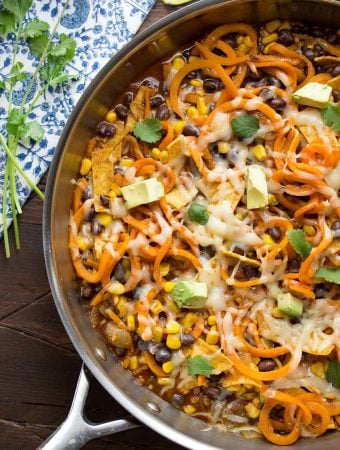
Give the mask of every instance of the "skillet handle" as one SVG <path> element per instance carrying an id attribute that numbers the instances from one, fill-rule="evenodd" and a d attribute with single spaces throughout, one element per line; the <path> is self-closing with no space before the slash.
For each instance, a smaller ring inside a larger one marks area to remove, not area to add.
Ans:
<path id="1" fill-rule="evenodd" d="M 84 415 L 84 408 L 90 384 L 89 374 L 87 368 L 83 365 L 79 376 L 76 389 L 71 407 L 68 415 L 65 420 L 48 439 L 39 446 L 37 450 L 71 450 L 79 449 L 89 441 L 95 438 L 127 430 L 139 426 L 138 422 L 133 422 L 133 420 L 120 419 L 99 424 L 95 424 L 89 421 Z"/>

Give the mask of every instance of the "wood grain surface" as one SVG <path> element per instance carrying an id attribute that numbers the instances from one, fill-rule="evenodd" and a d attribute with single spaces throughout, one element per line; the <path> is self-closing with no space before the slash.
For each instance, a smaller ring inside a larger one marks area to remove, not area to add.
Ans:
<path id="1" fill-rule="evenodd" d="M 50 292 L 44 264 L 42 242 L 42 202 L 33 195 L 25 206 L 20 221 L 22 244 L 21 252 L 16 252 L 12 247 L 12 258 L 6 261 L 2 246 L 0 250 L 0 450 L 35 450 L 54 430 L 65 418 L 69 409 L 81 365 L 81 361 L 69 340 L 59 318 Z M 144 426 L 133 430 L 102 438 L 88 443 L 84 448 L 90 450 L 183 449 Z M 93 421 L 110 420 L 127 416 L 126 411 L 106 393 L 95 380 L 92 384 L 86 408 L 87 417 Z M 176 8 L 166 6 L 158 0 L 143 25 L 142 30 Z M 46 178 L 40 183 L 43 189 Z"/>

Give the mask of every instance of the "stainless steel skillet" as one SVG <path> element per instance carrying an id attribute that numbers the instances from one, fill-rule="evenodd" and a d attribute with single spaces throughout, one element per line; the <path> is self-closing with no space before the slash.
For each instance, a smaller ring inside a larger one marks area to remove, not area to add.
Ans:
<path id="1" fill-rule="evenodd" d="M 46 266 L 53 296 L 61 318 L 71 340 L 89 370 L 110 394 L 136 418 L 156 431 L 177 443 L 195 450 L 223 449 L 252 450 L 274 450 L 275 446 L 261 440 L 246 440 L 233 434 L 220 431 L 179 411 L 139 384 L 119 363 L 108 349 L 100 335 L 90 325 L 84 303 L 80 298 L 68 250 L 68 226 L 73 188 L 70 180 L 77 175 L 80 162 L 88 140 L 95 132 L 96 126 L 118 96 L 154 62 L 201 37 L 207 31 L 221 24 L 238 21 L 257 22 L 278 18 L 320 23 L 326 25 L 340 25 L 340 2 L 335 0 L 201 0 L 170 15 L 143 32 L 107 63 L 84 93 L 73 112 L 60 139 L 49 174 L 44 211 L 43 235 Z M 42 448 L 59 450 L 69 448 L 78 448 L 97 436 L 119 431 L 136 425 L 133 421 L 118 421 L 94 426 L 82 418 L 81 412 L 88 386 L 86 371 L 82 371 L 70 417 Z M 301 440 L 290 447 L 295 450 L 336 450 L 340 448 L 340 433 L 315 439 Z"/>

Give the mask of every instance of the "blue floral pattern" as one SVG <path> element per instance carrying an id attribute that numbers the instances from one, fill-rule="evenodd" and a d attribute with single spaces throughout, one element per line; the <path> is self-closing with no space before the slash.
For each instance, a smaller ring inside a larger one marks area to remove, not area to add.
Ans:
<path id="1" fill-rule="evenodd" d="M 58 32 L 62 32 L 77 40 L 77 50 L 73 61 L 67 67 L 67 72 L 79 75 L 79 79 L 69 85 L 62 85 L 53 90 L 49 90 L 41 98 L 30 115 L 30 119 L 37 119 L 43 126 L 45 133 L 44 140 L 32 147 L 31 143 L 20 145 L 17 156 L 23 168 L 36 183 L 40 180 L 50 165 L 58 139 L 73 108 L 84 90 L 99 70 L 109 59 L 131 39 L 155 3 L 155 0 L 71 0 L 58 28 Z M 52 29 L 63 7 L 65 1 L 57 0 L 34 0 L 31 8 L 27 14 L 29 19 L 37 18 L 49 22 Z M 21 43 L 18 61 L 22 61 L 25 67 L 31 67 L 27 78 L 16 84 L 13 96 L 13 102 L 15 106 L 19 105 L 37 63 L 29 52 L 25 43 Z M 5 40 L 0 36 L 0 80 L 6 77 L 10 70 L 14 42 L 12 36 L 8 36 Z M 5 134 L 5 124 L 8 99 L 4 92 L 0 90 L 0 130 Z M 19 194 L 20 204 L 24 204 L 30 194 L 30 190 L 21 177 L 17 177 L 17 190 Z M 0 147 L 0 191 L 2 195 L 6 157 L 4 151 Z M 38 87 L 34 84 L 27 100 L 28 102 L 32 99 Z M 9 204 L 7 222 L 11 222 L 11 212 Z M 0 215 L 0 238 L 2 234 L 2 219 Z M 2 205 L 0 205 L 0 214 L 2 214 Z"/>

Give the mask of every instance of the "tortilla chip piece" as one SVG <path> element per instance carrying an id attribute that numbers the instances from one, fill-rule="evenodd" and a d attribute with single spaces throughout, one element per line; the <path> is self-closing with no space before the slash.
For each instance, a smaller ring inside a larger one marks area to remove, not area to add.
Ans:
<path id="1" fill-rule="evenodd" d="M 96 236 L 94 240 L 94 247 L 93 245 L 94 252 L 96 259 L 100 259 L 101 256 L 106 242 L 97 236 Z"/>
<path id="2" fill-rule="evenodd" d="M 228 371 L 232 366 L 231 361 L 224 354 L 220 353 L 218 348 L 207 343 L 203 339 L 199 338 L 196 342 L 193 349 L 192 356 L 199 355 L 197 354 L 211 356 L 210 361 L 213 367 L 214 367 L 213 374 L 218 374 L 222 372 Z"/>
<path id="3" fill-rule="evenodd" d="M 231 374 L 231 373 L 226 376 L 222 378 L 221 382 L 223 387 L 228 389 L 228 388 L 240 385 L 240 386 L 247 385 L 252 385 L 258 388 L 261 388 L 261 382 L 248 377 L 240 373 L 239 371 L 235 370 L 235 373 Z"/>
<path id="4" fill-rule="evenodd" d="M 332 88 L 336 90 L 340 90 L 340 76 L 336 76 L 338 77 L 335 77 L 328 81 L 327 84 L 332 87 Z"/>
<path id="5" fill-rule="evenodd" d="M 169 192 L 166 196 L 166 201 L 174 208 L 178 210 L 189 204 L 195 197 L 197 195 L 198 191 L 195 186 L 179 186 L 181 187 L 176 187 Z"/>
<path id="6" fill-rule="evenodd" d="M 339 265 L 340 267 L 340 239 L 334 239 L 327 249 L 327 255 L 330 260 L 331 260 L 332 264 L 338 267 Z"/>
<path id="7" fill-rule="evenodd" d="M 261 265 L 261 263 L 257 260 L 249 258 L 243 255 L 238 254 L 228 250 L 222 250 L 222 253 L 226 255 L 227 256 L 229 256 L 239 260 L 245 263 L 256 267 L 260 267 Z"/>
<path id="8" fill-rule="evenodd" d="M 112 150 L 111 151 L 111 157 L 117 160 L 120 160 L 122 155 L 122 147 L 123 141 L 127 133 L 126 133 L 124 124 L 122 121 L 118 121 L 117 123 L 116 121 L 116 131 L 115 135 L 111 138 L 107 139 L 108 140 L 104 142 L 103 148 Z"/>
<path id="9" fill-rule="evenodd" d="M 150 89 L 145 86 L 141 86 L 138 91 L 134 100 L 131 102 L 130 107 L 130 111 L 132 112 L 133 116 L 136 121 L 139 121 L 144 119 L 145 104 L 144 105 L 145 98 L 145 94 L 148 89 Z"/>
<path id="10" fill-rule="evenodd" d="M 169 160 L 170 161 L 175 158 L 176 158 L 178 154 L 183 153 L 183 149 L 186 143 L 185 138 L 183 135 L 181 135 L 178 137 L 170 143 L 167 147 L 168 154 Z"/>
<path id="11" fill-rule="evenodd" d="M 104 148 L 92 152 L 92 168 L 93 184 L 94 196 L 96 197 L 107 194 L 110 191 L 111 185 L 114 180 L 114 172 L 112 160 L 112 148 Z"/>
<path id="12" fill-rule="evenodd" d="M 311 126 L 299 126 L 298 128 L 308 143 L 310 143 L 314 141 L 314 140 L 318 138 L 318 134 L 315 127 Z"/>

